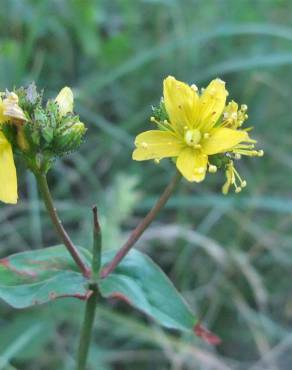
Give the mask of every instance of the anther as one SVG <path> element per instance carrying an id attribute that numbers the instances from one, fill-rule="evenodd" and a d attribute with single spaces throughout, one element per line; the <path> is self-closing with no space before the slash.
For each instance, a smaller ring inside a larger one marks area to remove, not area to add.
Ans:
<path id="1" fill-rule="evenodd" d="M 196 93 L 198 91 L 198 87 L 194 84 L 192 84 L 191 87 Z"/>
<path id="2" fill-rule="evenodd" d="M 247 182 L 245 180 L 241 182 L 241 187 L 244 188 L 247 186 Z"/>
<path id="3" fill-rule="evenodd" d="M 216 173 L 217 171 L 217 166 L 213 165 L 209 165 L 208 170 L 210 173 Z"/>
<path id="4" fill-rule="evenodd" d="M 154 116 L 151 116 L 150 119 L 151 122 L 155 122 L 156 120 Z"/>
<path id="5" fill-rule="evenodd" d="M 160 162 L 160 159 L 156 158 L 155 160 L 154 158 L 154 162 L 157 164 L 161 163 Z"/>
<path id="6" fill-rule="evenodd" d="M 263 150 L 259 150 L 258 152 L 258 156 L 261 157 L 264 155 L 264 151 Z"/>
<path id="7" fill-rule="evenodd" d="M 239 160 L 240 158 L 241 160 L 241 154 L 237 153 L 235 153 L 235 157 L 234 155 L 235 159 Z"/>

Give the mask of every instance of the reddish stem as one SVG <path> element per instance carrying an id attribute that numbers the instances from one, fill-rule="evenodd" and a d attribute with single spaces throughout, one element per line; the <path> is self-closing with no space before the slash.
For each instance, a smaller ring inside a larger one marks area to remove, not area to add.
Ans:
<path id="1" fill-rule="evenodd" d="M 117 266 L 130 250 L 139 239 L 143 233 L 156 217 L 160 210 L 166 203 L 175 189 L 181 178 L 181 176 L 177 171 L 175 175 L 162 194 L 156 203 L 153 207 L 145 217 L 132 232 L 126 242 L 117 253 L 113 259 L 101 272 L 101 278 L 107 277 Z"/>
<path id="2" fill-rule="evenodd" d="M 38 184 L 41 193 L 48 212 L 52 222 L 57 232 L 61 238 L 68 251 L 82 272 L 85 277 L 90 277 L 91 273 L 90 269 L 86 265 L 83 261 L 80 254 L 78 250 L 71 240 L 68 234 L 64 228 L 60 219 L 54 206 L 52 197 L 48 186 L 47 179 L 45 174 L 35 174 Z"/>

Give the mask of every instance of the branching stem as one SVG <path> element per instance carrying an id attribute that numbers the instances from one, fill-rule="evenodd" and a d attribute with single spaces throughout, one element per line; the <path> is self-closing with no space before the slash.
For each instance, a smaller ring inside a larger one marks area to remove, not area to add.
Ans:
<path id="1" fill-rule="evenodd" d="M 181 176 L 177 171 L 176 173 L 161 195 L 157 202 L 145 217 L 132 232 L 126 242 L 117 253 L 113 259 L 101 272 L 101 277 L 104 278 L 110 274 L 117 266 L 130 250 L 139 239 L 143 233 L 156 217 L 159 212 L 163 207 L 166 203 L 172 194 L 180 180 Z"/>

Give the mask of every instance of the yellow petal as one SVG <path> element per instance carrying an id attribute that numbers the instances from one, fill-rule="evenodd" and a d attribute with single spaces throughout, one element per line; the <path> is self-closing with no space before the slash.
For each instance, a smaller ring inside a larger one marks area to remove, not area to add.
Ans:
<path id="1" fill-rule="evenodd" d="M 176 131 L 182 132 L 185 125 L 192 128 L 195 122 L 197 111 L 196 113 L 199 98 L 195 90 L 188 85 L 175 79 L 174 77 L 170 76 L 164 80 L 164 92 L 163 90 L 165 106 L 167 112 L 169 116 L 170 122 Z"/>
<path id="2" fill-rule="evenodd" d="M 137 147 L 134 151 L 132 157 L 135 160 L 140 161 L 152 159 L 159 159 L 169 157 L 175 157 L 179 154 L 183 147 L 183 145 L 177 137 L 172 133 L 167 131 L 151 130 L 145 132 L 138 135 L 135 140 L 135 144 Z"/>
<path id="3" fill-rule="evenodd" d="M 65 116 L 66 114 L 74 112 L 73 111 L 73 105 L 74 99 L 72 90 L 68 87 L 64 87 L 59 93 L 55 100 L 57 103 L 59 107 L 59 111 L 61 116 Z"/>
<path id="4" fill-rule="evenodd" d="M 6 139 L 4 135 L 0 131 L 0 185 L 1 183 L 0 190 L 0 201 L 7 203 L 15 204 L 17 201 L 17 183 L 16 170 L 13 157 L 12 149 L 10 143 Z"/>
<path id="5" fill-rule="evenodd" d="M 199 127 L 207 131 L 215 125 L 222 113 L 225 106 L 226 100 L 228 93 L 225 87 L 225 82 L 219 79 L 214 79 L 208 86 L 204 91 L 199 100 L 199 107 L 200 105 L 199 112 L 200 117 L 199 120 Z"/>
<path id="6" fill-rule="evenodd" d="M 202 151 L 206 154 L 210 155 L 227 151 L 231 149 L 235 146 L 241 142 L 248 140 L 248 135 L 246 131 L 229 129 L 230 128 L 219 128 L 212 131 L 211 130 L 210 137 L 202 142 Z"/>
<path id="7" fill-rule="evenodd" d="M 204 180 L 206 173 L 208 159 L 207 155 L 206 155 L 199 151 L 189 147 L 183 150 L 179 155 L 176 164 L 177 168 L 186 179 L 191 182 L 200 182 Z"/>

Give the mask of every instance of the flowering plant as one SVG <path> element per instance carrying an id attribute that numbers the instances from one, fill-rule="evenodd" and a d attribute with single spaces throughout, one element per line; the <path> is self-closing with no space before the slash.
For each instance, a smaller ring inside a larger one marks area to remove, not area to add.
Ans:
<path id="1" fill-rule="evenodd" d="M 200 182 L 204 180 L 208 171 L 214 173 L 218 170 L 225 171 L 226 181 L 222 188 L 225 195 L 232 185 L 238 193 L 246 184 L 233 165 L 242 156 L 263 156 L 263 151 L 253 149 L 256 141 L 250 138 L 248 130 L 241 127 L 247 118 L 245 104 L 240 107 L 233 101 L 226 104 L 228 94 L 223 81 L 215 79 L 200 93 L 195 85 L 189 86 L 169 76 L 164 82 L 164 95 L 158 108 L 154 108 L 151 120 L 155 125 L 155 129 L 139 134 L 135 141 L 136 148 L 133 153 L 133 159 L 138 161 L 151 160 L 158 162 L 164 158 L 169 158 L 175 163 L 177 170 L 174 176 L 154 206 L 133 231 L 124 245 L 117 251 L 102 251 L 102 236 L 96 207 L 93 207 L 93 244 L 91 250 L 74 244 L 59 218 L 47 181 L 47 174 L 56 159 L 78 149 L 84 138 L 87 129 L 74 112 L 73 92 L 69 87 L 63 88 L 55 99 L 44 102 L 43 93 L 39 93 L 34 85 L 0 94 L 0 201 L 12 204 L 17 203 L 17 174 L 14 162 L 14 155 L 19 156 L 35 177 L 53 225 L 63 245 L 48 247 L 35 251 L 27 251 L 0 259 L 0 297 L 14 308 L 25 308 L 49 302 L 57 298 L 72 297 L 86 301 L 84 321 L 81 331 L 76 370 L 85 370 L 96 306 L 101 299 L 114 298 L 121 299 L 151 317 L 166 328 L 194 332 L 210 344 L 218 344 L 221 340 L 202 326 L 182 297 L 159 267 L 146 255 L 132 248 L 169 198 L 182 177 L 191 182 Z"/>

